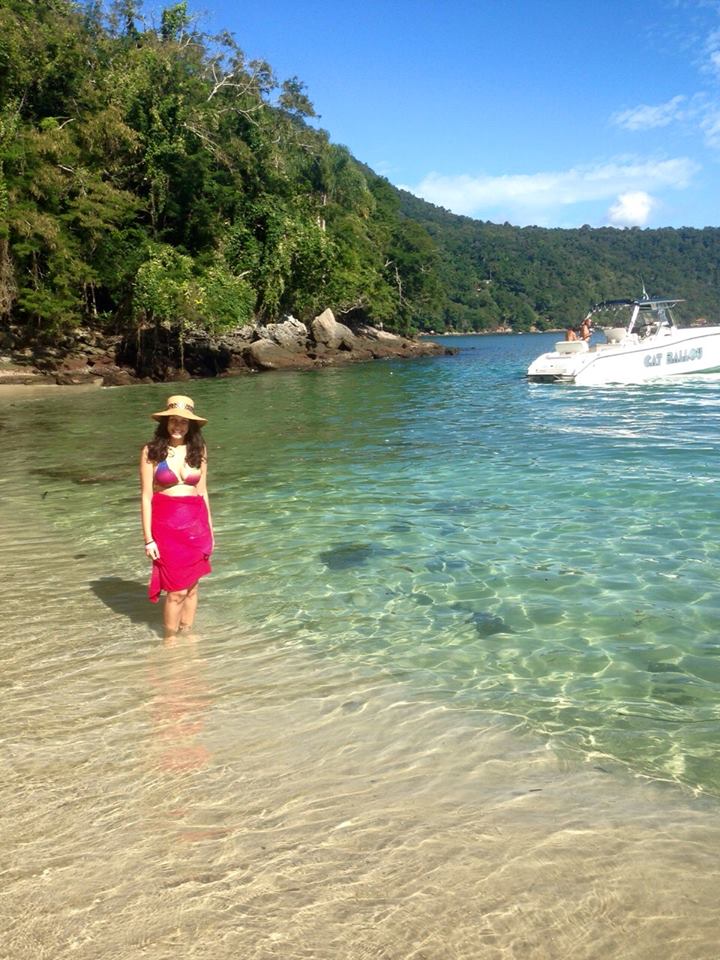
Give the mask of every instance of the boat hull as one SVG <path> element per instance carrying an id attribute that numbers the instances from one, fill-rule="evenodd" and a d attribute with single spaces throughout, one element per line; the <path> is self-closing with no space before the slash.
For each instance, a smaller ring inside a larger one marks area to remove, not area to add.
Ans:
<path id="1" fill-rule="evenodd" d="M 653 337 L 635 343 L 601 344 L 581 352 L 562 353 L 562 344 L 554 351 L 541 355 L 530 366 L 527 373 L 529 380 L 537 382 L 556 382 L 589 385 L 608 383 L 635 383 L 667 378 L 671 376 L 710 373 L 720 371 L 720 327 L 690 329 L 675 329 L 660 337 Z"/>

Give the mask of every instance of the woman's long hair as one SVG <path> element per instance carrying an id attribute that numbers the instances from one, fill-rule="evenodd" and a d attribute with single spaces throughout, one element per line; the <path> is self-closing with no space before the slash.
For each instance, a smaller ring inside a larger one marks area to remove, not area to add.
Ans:
<path id="1" fill-rule="evenodd" d="M 201 431 L 201 427 L 197 421 L 188 420 L 189 427 L 185 438 L 186 448 L 186 460 L 189 466 L 199 469 L 202 461 L 205 456 L 206 447 Z M 157 464 L 166 459 L 170 442 L 167 423 L 169 417 L 164 417 L 159 420 L 153 437 L 147 445 L 147 458 L 153 463 Z"/>

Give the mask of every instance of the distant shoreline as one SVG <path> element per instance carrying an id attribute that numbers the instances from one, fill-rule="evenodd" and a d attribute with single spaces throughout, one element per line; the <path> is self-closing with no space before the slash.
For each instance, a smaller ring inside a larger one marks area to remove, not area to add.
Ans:
<path id="1" fill-rule="evenodd" d="M 555 328 L 544 330 L 516 330 L 505 328 L 501 329 L 476 331 L 454 331 L 432 332 L 424 332 L 417 334 L 418 338 L 439 337 L 474 336 L 505 335 L 541 334 L 548 333 L 563 334 L 565 328 Z"/>

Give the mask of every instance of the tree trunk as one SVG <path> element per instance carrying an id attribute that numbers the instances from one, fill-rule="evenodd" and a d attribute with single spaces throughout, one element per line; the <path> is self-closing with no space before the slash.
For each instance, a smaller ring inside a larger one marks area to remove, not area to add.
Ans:
<path id="1" fill-rule="evenodd" d="M 9 243 L 6 238 L 0 241 L 0 316 L 9 316 L 13 304 L 17 293 L 13 264 L 10 255 Z"/>

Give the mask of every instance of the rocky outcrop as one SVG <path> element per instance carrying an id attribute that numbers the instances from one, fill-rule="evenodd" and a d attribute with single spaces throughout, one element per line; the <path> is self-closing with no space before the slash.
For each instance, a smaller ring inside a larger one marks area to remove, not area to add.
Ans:
<path id="1" fill-rule="evenodd" d="M 342 350 L 351 351 L 355 343 L 355 335 L 348 327 L 336 321 L 332 310 L 327 309 L 312 321 L 311 326 L 313 338 L 316 344 L 329 350 Z"/>
<path id="2" fill-rule="evenodd" d="M 16 364 L 12 382 L 20 382 L 19 368 L 30 382 L 44 381 L 65 384 L 98 383 L 111 387 L 141 382 L 186 380 L 195 377 L 230 376 L 253 372 L 280 370 L 305 370 L 337 364 L 398 357 L 419 357 L 457 352 L 427 340 L 410 339 L 367 325 L 356 325 L 353 329 L 337 321 L 332 311 L 328 308 L 307 325 L 291 315 L 276 323 L 245 326 L 216 337 L 203 333 L 185 334 L 181 345 L 177 331 L 157 326 L 141 329 L 126 337 L 106 337 L 91 331 L 81 330 L 70 340 L 42 348 L 27 348 L 6 359 Z"/>
<path id="3" fill-rule="evenodd" d="M 308 369 L 314 366 L 313 360 L 304 352 L 290 350 L 269 339 L 259 339 L 252 343 L 245 350 L 243 357 L 248 367 L 255 370 L 304 369 Z"/>
<path id="4" fill-rule="evenodd" d="M 257 327 L 258 338 L 268 340 L 294 353 L 303 352 L 307 350 L 309 333 L 306 325 L 292 316 L 288 316 L 283 322 Z"/>

